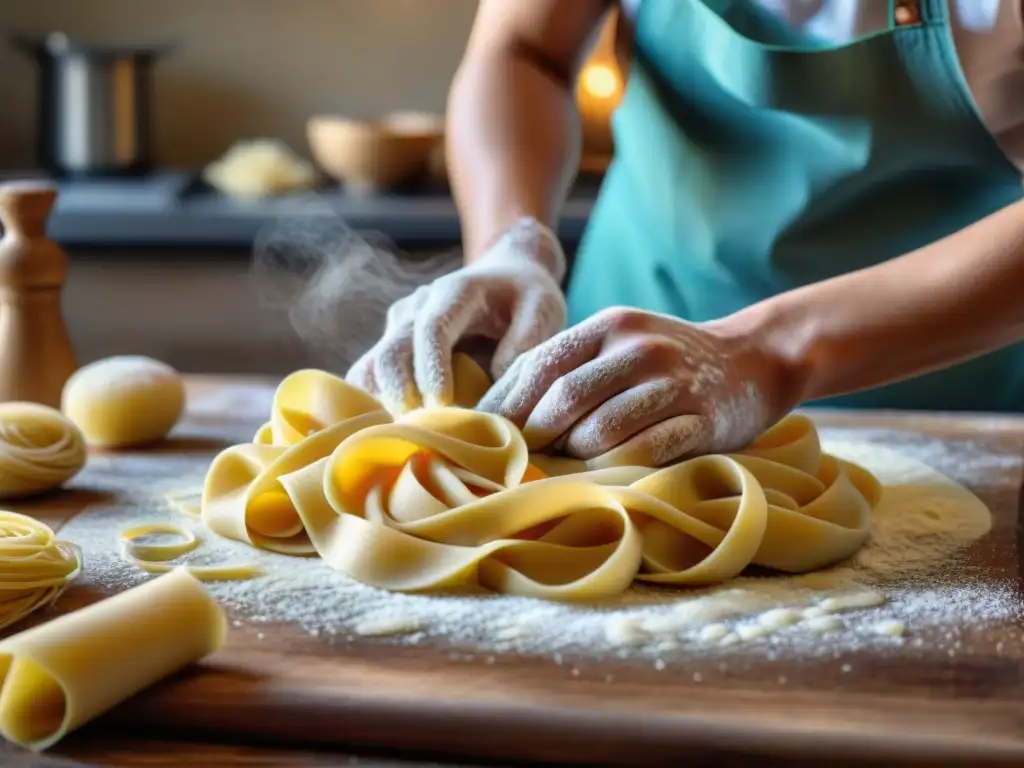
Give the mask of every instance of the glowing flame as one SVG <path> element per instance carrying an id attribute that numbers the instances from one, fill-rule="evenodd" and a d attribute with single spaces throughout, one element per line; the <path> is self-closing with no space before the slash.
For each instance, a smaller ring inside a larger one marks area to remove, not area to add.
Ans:
<path id="1" fill-rule="evenodd" d="M 581 74 L 581 84 L 584 91 L 595 98 L 602 99 L 610 99 L 616 96 L 619 89 L 619 78 L 617 72 L 610 66 L 603 64 L 593 64 L 586 67 Z"/>

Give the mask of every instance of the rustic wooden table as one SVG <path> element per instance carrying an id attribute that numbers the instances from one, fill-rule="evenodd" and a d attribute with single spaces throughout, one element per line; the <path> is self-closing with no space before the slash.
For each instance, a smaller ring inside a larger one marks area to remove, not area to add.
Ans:
<path id="1" fill-rule="evenodd" d="M 371 642 L 330 643 L 287 625 L 233 630 L 225 648 L 190 671 L 156 686 L 70 737 L 47 756 L 29 755 L 7 746 L 0 749 L 0 765 L 48 767 L 76 765 L 153 766 L 426 766 L 426 754 L 470 763 L 518 760 L 549 763 L 628 765 L 831 765 L 953 766 L 1024 765 L 1024 646 L 1019 622 L 1009 621 L 972 639 L 972 653 L 953 657 L 927 651 L 894 660 L 866 649 L 850 655 L 856 674 L 841 676 L 835 666 L 812 660 L 785 663 L 786 688 L 774 684 L 781 666 L 716 677 L 710 669 L 703 685 L 693 684 L 694 665 L 675 673 L 624 660 L 578 663 L 572 673 L 543 659 L 519 655 L 453 660 L 445 647 L 387 647 Z M 1024 418 L 981 416 L 818 411 L 812 414 L 822 426 L 865 432 L 884 429 L 898 440 L 933 439 L 1002 457 L 1024 453 Z M 1021 464 L 1007 461 L 1005 470 L 977 482 L 961 477 L 993 510 L 993 529 L 974 549 L 994 583 L 1011 581 L 1021 593 Z M 196 377 L 189 381 L 190 403 L 202 399 L 268 401 L 273 382 Z M 242 425 L 229 406 L 219 412 L 189 413 L 178 438 L 188 443 L 189 429 L 239 431 L 256 427 L 253 415 Z M 87 501 L 71 491 L 23 508 L 58 527 L 80 511 Z M 99 597 L 70 589 L 58 609 L 69 610 Z M 394 757 L 354 756 L 389 749 Z"/>

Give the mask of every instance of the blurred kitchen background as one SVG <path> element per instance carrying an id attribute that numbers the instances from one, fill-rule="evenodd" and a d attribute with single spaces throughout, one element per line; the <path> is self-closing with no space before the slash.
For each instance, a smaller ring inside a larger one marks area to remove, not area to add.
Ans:
<path id="1" fill-rule="evenodd" d="M 464 48 L 476 8 L 475 0 L 9 0 L 0 3 L 0 178 L 57 177 L 62 191 L 49 223 L 50 235 L 70 252 L 71 270 L 65 290 L 65 314 L 82 362 L 115 353 L 142 353 L 161 358 L 185 371 L 278 374 L 306 365 L 343 365 L 299 340 L 283 311 L 266 307 L 266 284 L 252 278 L 254 241 L 271 235 L 278 250 L 287 250 L 285 233 L 312 228 L 329 240 L 343 222 L 376 241 L 385 237 L 411 266 L 429 264 L 417 274 L 450 268 L 458 261 L 459 226 L 443 173 L 443 113 L 448 88 Z M 579 177 L 558 232 L 571 255 L 584 227 L 611 150 L 608 119 L 621 93 L 621 79 L 613 63 L 611 19 L 587 66 L 577 97 L 585 117 L 585 155 Z M 368 317 L 366 302 L 336 307 L 336 326 L 348 350 L 371 343 L 382 317 Z"/>

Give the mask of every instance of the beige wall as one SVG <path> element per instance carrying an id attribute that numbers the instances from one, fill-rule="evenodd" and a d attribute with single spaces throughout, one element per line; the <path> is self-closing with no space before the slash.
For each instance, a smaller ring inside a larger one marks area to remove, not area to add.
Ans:
<path id="1" fill-rule="evenodd" d="M 0 34 L 11 30 L 42 34 L 59 28 L 73 37 L 128 43 L 169 40 L 179 43 L 180 49 L 156 69 L 157 155 L 162 164 L 195 167 L 213 159 L 238 138 L 277 135 L 305 153 L 304 122 L 311 114 L 328 112 L 368 116 L 395 109 L 442 110 L 449 82 L 464 48 L 476 6 L 475 0 L 0 0 Z M 0 40 L 0 168 L 23 168 L 32 161 L 35 85 L 34 65 L 10 48 L 4 33 Z"/>

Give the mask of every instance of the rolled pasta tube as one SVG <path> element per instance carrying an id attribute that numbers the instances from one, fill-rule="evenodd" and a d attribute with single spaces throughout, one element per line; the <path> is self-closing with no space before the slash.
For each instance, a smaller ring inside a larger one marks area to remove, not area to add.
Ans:
<path id="1" fill-rule="evenodd" d="M 140 586 L 0 641 L 0 734 L 12 742 L 37 752 L 47 749 L 74 730 L 151 685 L 220 648 L 227 631 L 226 616 L 199 581 L 181 568 Z"/>

